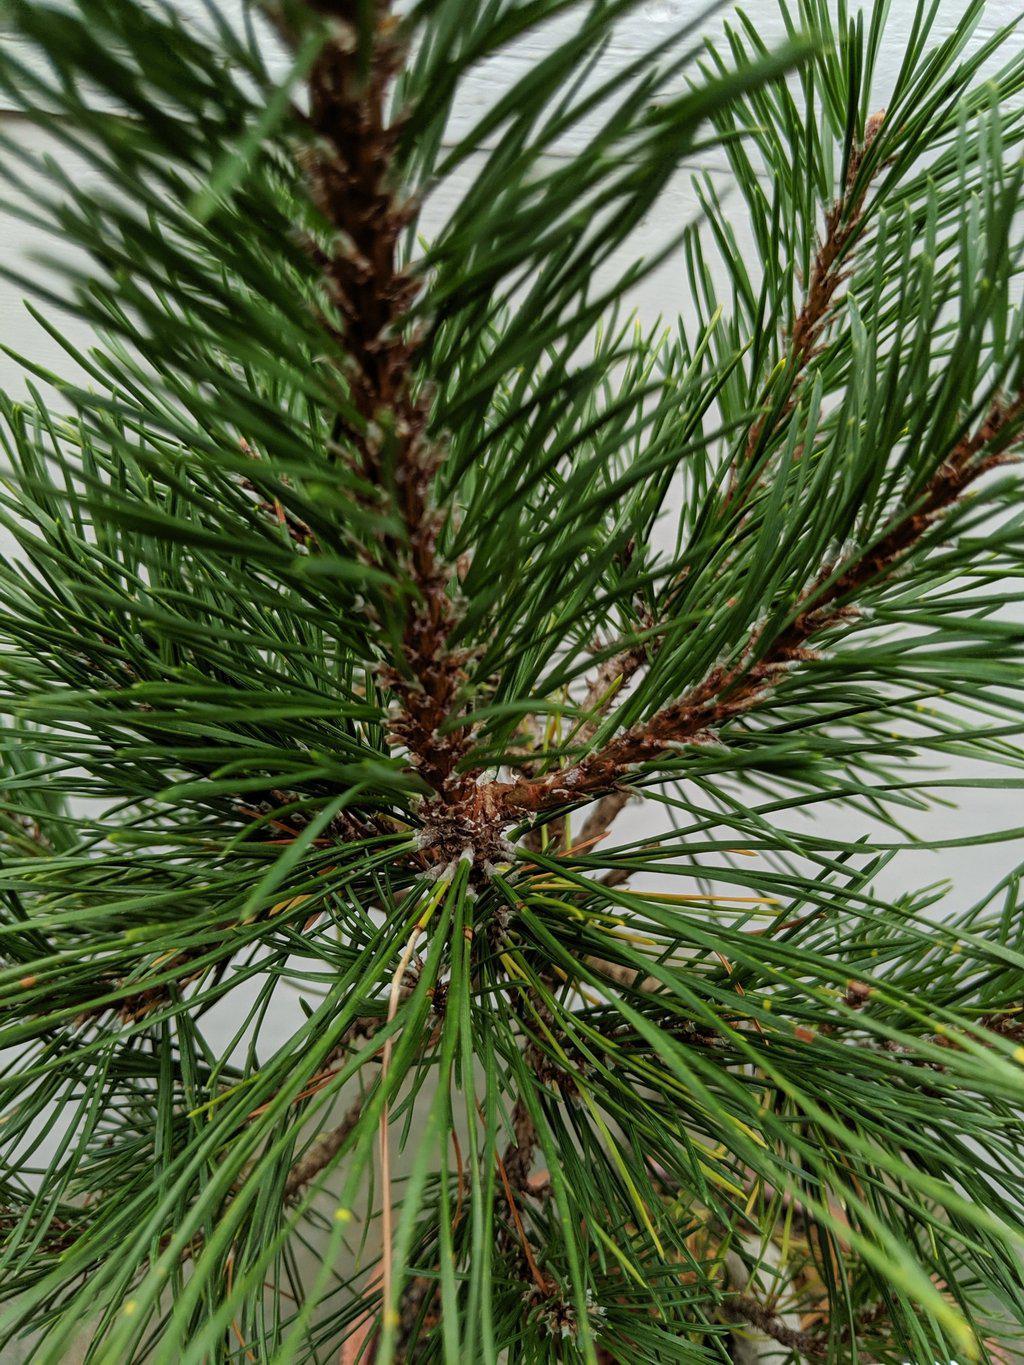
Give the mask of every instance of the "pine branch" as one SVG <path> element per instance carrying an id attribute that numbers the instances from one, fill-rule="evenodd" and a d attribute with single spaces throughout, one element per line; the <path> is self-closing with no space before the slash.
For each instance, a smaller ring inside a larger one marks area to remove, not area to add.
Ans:
<path id="1" fill-rule="evenodd" d="M 291 1201 L 326 1167 L 333 1161 L 355 1129 L 362 1113 L 364 1102 L 361 1095 L 353 1103 L 338 1124 L 320 1134 L 303 1155 L 291 1168 L 285 1181 L 284 1198 Z"/>
<path id="2" fill-rule="evenodd" d="M 717 742 L 722 727 L 751 711 L 787 674 L 791 666 L 815 657 L 811 644 L 815 636 L 840 622 L 858 593 L 870 584 L 893 579 L 906 555 L 983 475 L 1014 458 L 1007 448 L 983 454 L 1009 427 L 1012 441 L 1017 441 L 1016 427 L 1024 409 L 1024 395 L 1007 404 L 996 399 L 975 435 L 964 435 L 937 470 L 911 510 L 898 517 L 868 552 L 842 566 L 827 564 L 801 597 L 800 608 L 790 625 L 771 641 L 755 633 L 737 665 L 717 667 L 687 695 L 574 764 L 541 778 L 505 784 L 496 793 L 498 807 L 507 820 L 607 793 L 632 775 L 638 765 L 655 760 L 675 745 Z"/>
<path id="3" fill-rule="evenodd" d="M 188 966 L 209 951 L 206 947 L 198 947 L 158 960 L 160 974 L 175 973 L 171 980 L 152 985 L 137 986 L 128 978 L 100 978 L 92 984 L 92 991 L 106 994 L 121 993 L 119 1001 L 84 1007 L 76 1016 L 80 1024 L 115 1013 L 122 1023 L 134 1024 L 172 1003 L 175 994 L 202 977 L 211 966 L 218 981 L 228 967 L 228 955 L 189 973 Z M 298 838 L 308 819 L 302 812 L 291 811 L 287 820 L 276 818 L 273 812 L 294 805 L 295 794 L 278 789 L 271 792 L 273 802 L 263 801 L 258 808 L 235 802 L 234 810 L 240 816 L 257 822 L 271 832 L 285 836 L 279 839 L 265 839 L 260 842 L 288 844 Z M 349 811 L 341 811 L 325 828 L 324 836 L 313 843 L 320 847 L 330 847 L 391 832 L 372 811 L 363 818 Z M 341 1052 L 358 1036 L 367 1036 L 384 1022 L 373 1015 L 357 1020 L 350 1026 L 340 1047 Z"/>
<path id="4" fill-rule="evenodd" d="M 726 506 L 739 491 L 745 470 L 753 463 L 764 440 L 778 431 L 795 407 L 797 392 L 835 308 L 835 296 L 848 273 L 848 253 L 860 229 L 870 182 L 866 175 L 858 186 L 864 161 L 883 126 L 885 114 L 882 110 L 868 119 L 862 142 L 852 146 L 843 193 L 826 213 L 824 233 L 815 255 L 808 288 L 790 332 L 786 398 L 774 415 L 765 412 L 751 426 L 742 454 L 731 470 Z"/>
<path id="5" fill-rule="evenodd" d="M 791 1350 L 813 1358 L 824 1358 L 828 1353 L 820 1338 L 814 1333 L 789 1327 L 769 1308 L 753 1297 L 745 1294 L 729 1294 L 725 1304 L 726 1313 L 734 1319 L 740 1319 L 746 1322 L 768 1337 Z"/>
<path id="6" fill-rule="evenodd" d="M 796 393 L 834 307 L 836 293 L 846 277 L 845 261 L 851 244 L 858 234 L 871 181 L 867 176 L 858 185 L 864 160 L 884 124 L 884 110 L 867 121 L 863 141 L 851 149 L 844 192 L 826 214 L 824 235 L 815 256 L 809 286 L 790 333 L 788 396 L 770 424 L 773 432 L 778 429 L 795 407 Z M 591 739 L 617 692 L 630 680 L 647 659 L 644 645 L 634 645 L 604 661 L 594 675 L 580 709 L 594 715 L 576 737 L 582 747 Z M 629 792 L 621 789 L 608 792 L 597 802 L 581 829 L 579 840 L 589 844 L 604 838 L 628 802 Z M 726 504 L 735 496 L 743 470 L 752 462 L 766 434 L 767 412 L 752 425 L 742 457 L 731 471 Z"/>
<path id="7" fill-rule="evenodd" d="M 792 329 L 790 342 L 792 363 L 797 374 L 802 373 L 814 353 L 834 306 L 835 296 L 845 277 L 844 267 L 849 248 L 859 231 L 871 179 L 865 176 L 858 187 L 863 164 L 884 124 L 885 112 L 880 110 L 867 121 L 862 142 L 854 145 L 850 155 L 843 195 L 826 214 L 824 237 L 816 254 L 808 290 Z"/>
<path id="8" fill-rule="evenodd" d="M 8 0 L 0 75 L 6 98 L 91 170 L 9 143 L 0 169 L 19 203 L 21 150 L 38 193 L 26 213 L 60 237 L 44 296 L 100 335 L 81 355 L 43 318 L 89 385 L 32 370 L 61 400 L 2 401 L 2 527 L 18 545 L 0 564 L 4 793 L 10 803 L 0 891 L 4 1190 L 0 1343 L 37 1333 L 40 1365 L 59 1365 L 86 1321 L 104 1359 L 328 1356 L 664 1359 L 715 1349 L 731 1319 L 810 1359 L 845 1359 L 883 1338 L 893 1358 L 961 1359 L 991 1332 L 990 1301 L 1018 1321 L 1021 914 L 1019 873 L 980 904 L 940 923 L 930 891 L 885 900 L 876 875 L 904 835 L 896 817 L 933 799 L 903 768 L 912 755 L 970 755 L 1019 769 L 1021 627 L 1005 613 L 1021 571 L 1021 531 L 1002 480 L 955 515 L 981 476 L 1018 455 L 1024 400 L 981 397 L 1020 386 L 1021 56 L 991 76 L 997 37 L 971 44 L 976 3 L 933 43 L 927 3 L 880 116 L 882 18 L 803 6 L 811 40 L 767 53 L 752 20 L 739 18 L 721 55 L 685 33 L 607 74 L 602 58 L 628 3 L 282 0 L 275 18 L 293 61 L 251 26 L 128 0 Z M 750 222 L 732 220 L 705 181 L 702 216 L 670 251 L 689 279 L 698 328 L 635 333 L 614 315 L 658 258 L 619 270 L 623 251 L 710 127 L 720 135 Z M 544 47 L 461 137 L 450 114 L 462 77 L 526 35 Z M 348 1277 L 342 1246 L 371 1183 L 383 1216 L 381 1278 Z M 721 1267 L 738 1237 L 788 1246 L 775 1298 Z M 665 822 L 621 848 L 606 838 L 631 794 L 661 783 Z M 406 255 L 420 199 L 441 186 L 448 217 L 414 265 Z M 800 823 L 821 808 L 882 815 L 890 831 Z M 82 1028 L 78 1006 L 107 998 L 124 1026 Z M 391 1188 L 390 1162 L 415 1131 L 411 1179 Z M 674 560 L 647 554 L 677 512 Z M 57 1104 L 67 1138 L 39 1146 Z M 640 871 L 659 888 L 613 894 Z M 857 612 L 878 605 L 865 649 Z M 464 1159 L 457 1095 L 474 1138 Z M 310 1237 L 330 1248 L 310 1274 Z"/>
<path id="9" fill-rule="evenodd" d="M 444 519 L 433 504 L 433 481 L 443 458 L 443 448 L 427 436 L 431 390 L 414 377 L 418 337 L 408 311 L 421 286 L 416 276 L 399 262 L 399 240 L 415 209 L 400 201 L 393 162 L 402 122 L 387 123 L 386 100 L 407 53 L 399 24 L 387 0 L 372 0 L 373 32 L 365 46 L 359 36 L 364 6 L 351 0 L 322 0 L 318 8 L 335 23 L 309 78 L 309 122 L 317 137 L 305 160 L 314 200 L 336 235 L 320 265 L 330 300 L 342 324 L 340 339 L 346 351 L 345 375 L 363 426 L 344 433 L 359 452 L 364 478 L 392 501 L 404 531 L 400 540 L 389 540 L 386 548 L 412 586 L 412 602 L 405 611 L 401 660 L 383 670 L 382 679 L 395 693 L 400 707 L 390 726 L 395 740 L 405 745 L 422 778 L 442 793 L 470 742 L 464 731 L 441 729 L 455 715 L 465 656 L 448 647 L 456 612 L 447 590 L 453 571 L 441 555 L 438 542 Z"/>
<path id="10" fill-rule="evenodd" d="M 854 145 L 850 155 L 844 192 L 825 215 L 825 232 L 814 259 L 810 283 L 790 334 L 789 393 L 770 425 L 775 432 L 795 406 L 797 390 L 833 310 L 836 293 L 846 277 L 844 265 L 850 246 L 860 229 L 864 208 L 871 182 L 868 176 L 858 185 L 864 160 L 882 127 L 885 117 L 884 111 L 871 116 L 865 128 L 863 142 Z M 646 651 L 642 645 L 635 645 L 602 662 L 588 688 L 581 710 L 596 715 L 579 732 L 578 740 L 582 747 L 592 737 L 620 686 L 629 681 L 645 661 Z M 579 841 L 589 844 L 604 838 L 629 800 L 629 792 L 621 788 L 604 794 L 588 815 L 580 831 Z M 732 469 L 726 503 L 736 494 L 742 470 L 752 462 L 766 434 L 768 414 L 762 415 L 751 427 L 742 458 Z"/>

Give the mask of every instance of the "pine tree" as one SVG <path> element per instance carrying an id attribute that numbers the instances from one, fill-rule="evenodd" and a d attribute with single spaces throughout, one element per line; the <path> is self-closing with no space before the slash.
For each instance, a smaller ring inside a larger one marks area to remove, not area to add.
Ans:
<path id="1" fill-rule="evenodd" d="M 225 12 L 210 0 L 202 24 L 144 0 L 9 0 L 0 88 L 48 137 L 52 155 L 4 138 L 8 207 L 54 237 L 46 276 L 25 267 L 35 319 L 59 341 L 69 311 L 96 334 L 58 376 L 25 359 L 27 399 L 4 398 L 2 637 L 0 1342 L 28 1339 L 33 1361 L 157 1361 L 728 1361 L 756 1336 L 782 1361 L 1004 1361 L 1024 1321 L 1024 903 L 1016 875 L 964 906 L 929 889 L 886 897 L 878 873 L 915 839 L 905 821 L 962 784 L 1020 790 L 1023 626 L 1009 612 L 1024 564 L 1018 459 L 1024 440 L 1021 262 L 1024 59 L 975 34 L 980 1 L 943 37 L 922 2 L 894 88 L 877 89 L 886 10 L 792 0 L 781 50 L 738 15 L 717 48 L 701 40 L 706 17 L 610 76 L 599 60 L 627 0 L 310 0 Z M 701 180 L 701 211 L 656 257 L 620 268 L 631 234 L 689 155 L 714 141 L 728 158 L 737 194 L 724 202 Z M 545 53 L 461 135 L 448 117 L 467 72 L 533 31 Z M 667 259 L 686 272 L 697 322 L 640 332 L 627 313 L 637 282 Z M 423 240 L 421 206 L 456 175 L 467 185 L 442 229 Z M 633 798 L 651 811 L 640 839 L 612 827 Z"/>

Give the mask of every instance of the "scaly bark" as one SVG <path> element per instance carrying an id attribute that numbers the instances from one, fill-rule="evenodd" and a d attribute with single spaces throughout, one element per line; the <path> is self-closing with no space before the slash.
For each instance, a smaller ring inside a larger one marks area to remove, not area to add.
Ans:
<path id="1" fill-rule="evenodd" d="M 852 149 L 842 193 L 825 215 L 825 228 L 814 259 L 807 290 L 790 332 L 786 373 L 788 386 L 785 398 L 772 415 L 766 411 L 751 426 L 741 456 L 731 471 L 727 503 L 739 492 L 746 471 L 753 462 L 764 440 L 778 431 L 794 408 L 797 393 L 835 307 L 835 297 L 846 277 L 848 256 L 860 230 L 870 183 L 870 177 L 861 178 L 863 163 L 882 127 L 885 115 L 883 110 L 867 121 L 862 142 Z"/>
<path id="2" fill-rule="evenodd" d="M 354 0 L 321 0 L 317 8 L 333 21 L 335 32 L 327 40 L 309 77 L 309 123 L 316 137 L 304 160 L 314 200 L 335 233 L 328 250 L 317 255 L 345 354 L 344 376 L 361 423 L 338 429 L 357 456 L 361 473 L 400 520 L 403 534 L 383 547 L 415 589 L 405 613 L 401 657 L 382 676 L 399 701 L 391 729 L 394 740 L 405 746 L 420 774 L 446 802 L 464 795 L 465 785 L 454 769 L 469 747 L 468 729 L 440 732 L 457 711 L 465 657 L 449 646 L 456 613 L 447 587 L 455 572 L 438 549 L 443 517 L 433 505 L 433 484 L 445 450 L 427 437 L 430 391 L 418 382 L 415 365 L 418 337 L 408 315 L 420 283 L 401 260 L 399 242 L 410 219 L 410 207 L 401 197 L 394 161 L 401 121 L 387 122 L 387 100 L 405 55 L 401 27 L 386 0 L 373 2 L 373 33 L 367 51 L 361 51 L 358 35 L 362 7 Z"/>
<path id="3" fill-rule="evenodd" d="M 770 640 L 755 631 L 737 664 L 718 666 L 685 695 L 583 759 L 546 776 L 503 784 L 496 800 L 505 819 L 510 820 L 607 793 L 634 776 L 637 766 L 656 760 L 676 745 L 716 742 L 723 727 L 753 710 L 774 688 L 792 665 L 814 659 L 813 639 L 840 622 L 861 591 L 874 582 L 892 579 L 907 554 L 985 473 L 1015 458 L 1002 440 L 1005 428 L 1016 428 L 1024 412 L 1024 394 L 1007 403 L 996 400 L 976 433 L 961 438 L 916 500 L 912 510 L 896 518 L 869 551 L 843 564 L 827 564 L 803 593 L 799 608 L 788 627 Z"/>

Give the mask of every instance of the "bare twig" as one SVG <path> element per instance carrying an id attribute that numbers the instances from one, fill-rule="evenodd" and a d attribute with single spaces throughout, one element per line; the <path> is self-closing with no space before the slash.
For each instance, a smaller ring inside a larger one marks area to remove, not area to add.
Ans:
<path id="1" fill-rule="evenodd" d="M 630 801 L 633 793 L 624 787 L 620 787 L 600 797 L 588 813 L 580 830 L 578 843 L 590 847 L 608 834 L 614 822 Z"/>
<path id="2" fill-rule="evenodd" d="M 300 1159 L 293 1166 L 286 1179 L 284 1194 L 286 1199 L 292 1198 L 328 1165 L 341 1148 L 357 1122 L 363 1106 L 361 1095 L 352 1105 L 339 1124 L 321 1133 Z M 324 1060 L 324 1070 L 329 1073 L 336 1063 L 342 1059 L 360 1039 L 368 1041 L 384 1028 L 388 1020 L 387 1015 L 364 1015 L 358 1017 L 348 1026 L 335 1046 Z M 399 990 L 399 1006 L 411 995 L 415 985 L 406 979 Z"/>
<path id="3" fill-rule="evenodd" d="M 752 1296 L 744 1294 L 729 1294 L 723 1308 L 730 1318 L 743 1320 L 780 1344 L 805 1356 L 822 1359 L 827 1353 L 819 1334 L 789 1327 L 774 1312 Z"/>
<path id="4" fill-rule="evenodd" d="M 724 1311 L 729 1317 L 747 1322 L 761 1333 L 782 1345 L 810 1359 L 823 1359 L 829 1356 L 829 1322 L 825 1320 L 807 1328 L 797 1329 L 788 1326 L 772 1308 L 750 1295 L 730 1293 L 724 1305 Z M 856 1326 L 851 1330 L 850 1323 L 844 1323 L 838 1337 L 839 1342 L 848 1342 L 855 1337 L 859 1342 L 861 1334 L 887 1319 L 889 1308 L 883 1301 L 860 1310 L 856 1316 Z"/>
<path id="5" fill-rule="evenodd" d="M 518 1190 L 526 1187 L 534 1161 L 538 1135 L 528 1107 L 520 1096 L 514 1105 L 511 1118 L 513 1135 L 500 1159 L 501 1167 L 513 1189 Z M 524 1061 L 528 1066 L 535 1061 L 536 1048 L 530 1043 L 524 1053 Z"/>
<path id="6" fill-rule="evenodd" d="M 523 1257 L 535 1286 L 542 1295 L 550 1292 L 550 1283 L 540 1270 L 533 1252 L 519 1213 L 515 1191 L 503 1157 L 498 1157 L 497 1162 L 500 1176 Z M 529 1140 L 529 1160 L 532 1165 L 533 1147 L 536 1137 L 535 1132 Z M 521 1186 L 525 1184 L 525 1176 L 521 1181 Z"/>

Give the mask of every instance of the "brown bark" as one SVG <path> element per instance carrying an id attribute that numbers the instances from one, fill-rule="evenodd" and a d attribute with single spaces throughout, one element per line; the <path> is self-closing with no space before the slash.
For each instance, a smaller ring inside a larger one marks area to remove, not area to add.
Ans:
<path id="1" fill-rule="evenodd" d="M 318 9 L 336 21 L 338 32 L 326 42 L 311 73 L 309 123 L 317 137 L 305 162 L 315 201 L 336 233 L 329 250 L 319 255 L 325 287 L 339 323 L 345 353 L 344 378 L 361 421 L 357 429 L 344 429 L 345 443 L 355 451 L 362 474 L 400 518 L 404 534 L 383 548 L 413 584 L 416 597 L 405 612 L 401 658 L 383 676 L 400 703 L 391 733 L 408 751 L 421 776 L 441 794 L 460 784 L 453 771 L 470 744 L 465 729 L 442 734 L 441 727 L 457 712 L 464 657 L 448 646 L 456 612 L 447 590 L 453 571 L 438 549 L 443 519 L 432 503 L 433 482 L 444 451 L 426 435 L 430 392 L 416 381 L 415 362 L 418 338 L 407 317 L 420 284 L 400 260 L 399 241 L 411 215 L 400 197 L 393 167 L 399 124 L 386 122 L 386 101 L 405 54 L 400 27 L 386 0 L 373 3 L 374 29 L 368 62 L 356 38 L 361 6 L 354 0 L 321 0 Z"/>
<path id="2" fill-rule="evenodd" d="M 811 1332 L 790 1328 L 770 1309 L 751 1296 L 742 1294 L 730 1294 L 725 1302 L 725 1311 L 730 1318 L 743 1320 L 765 1335 L 791 1350 L 812 1358 L 823 1358 L 827 1353 L 820 1337 Z"/>
<path id="3" fill-rule="evenodd" d="M 960 439 L 919 497 L 913 511 L 897 518 L 868 552 L 842 566 L 828 564 L 805 591 L 792 623 L 771 641 L 755 633 L 737 664 L 718 666 L 684 696 L 573 765 L 535 780 L 526 779 L 504 785 L 498 800 L 507 820 L 612 791 L 642 764 L 655 760 L 675 745 L 715 742 L 722 727 L 752 710 L 786 674 L 792 664 L 814 659 L 813 638 L 841 621 L 851 599 L 872 582 L 892 578 L 907 553 L 960 498 L 979 477 L 1011 458 L 1005 451 L 982 453 L 999 440 L 1005 427 L 1016 424 L 1024 412 L 1024 394 L 1008 405 L 996 400 L 976 433 Z"/>
<path id="4" fill-rule="evenodd" d="M 795 396 L 808 366 L 817 349 L 835 305 L 835 297 L 845 278 L 844 262 L 861 226 L 869 184 L 867 178 L 858 186 L 858 180 L 864 159 L 882 128 L 885 113 L 881 111 L 868 120 L 862 144 L 853 148 L 843 192 L 826 214 L 824 233 L 815 256 L 807 291 L 790 333 L 788 377 L 789 395 L 771 422 L 771 431 L 776 431 L 795 407 Z M 741 457 L 731 472 L 727 502 L 736 495 L 746 469 L 752 462 L 768 431 L 768 414 L 763 414 L 751 426 Z"/>
<path id="5" fill-rule="evenodd" d="M 352 1105 L 338 1125 L 321 1133 L 299 1161 L 292 1167 L 286 1179 L 283 1197 L 290 1200 L 300 1193 L 336 1156 L 356 1126 L 362 1111 L 363 1101 L 361 1096 Z"/>

